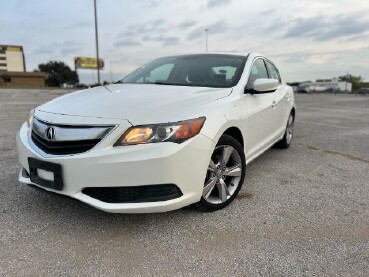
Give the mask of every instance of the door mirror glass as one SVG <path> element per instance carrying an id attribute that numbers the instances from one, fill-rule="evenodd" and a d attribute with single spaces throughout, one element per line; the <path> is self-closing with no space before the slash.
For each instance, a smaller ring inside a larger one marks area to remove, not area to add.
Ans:
<path id="1" fill-rule="evenodd" d="M 267 93 L 274 92 L 277 88 L 279 84 L 279 80 L 273 79 L 268 79 L 263 78 L 259 79 L 256 79 L 253 84 L 253 87 L 254 93 Z"/>

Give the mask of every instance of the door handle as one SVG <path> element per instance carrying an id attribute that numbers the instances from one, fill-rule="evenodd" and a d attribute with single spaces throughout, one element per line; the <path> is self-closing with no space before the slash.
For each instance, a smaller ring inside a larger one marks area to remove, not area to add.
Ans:
<path id="1" fill-rule="evenodd" d="M 273 99 L 272 105 L 271 105 L 273 109 L 275 109 L 277 105 L 277 102 L 274 100 Z"/>

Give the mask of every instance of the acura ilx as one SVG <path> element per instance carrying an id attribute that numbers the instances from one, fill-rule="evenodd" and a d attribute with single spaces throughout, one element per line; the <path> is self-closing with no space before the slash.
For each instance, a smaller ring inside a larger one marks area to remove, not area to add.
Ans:
<path id="1" fill-rule="evenodd" d="M 247 165 L 272 146 L 282 149 L 289 148 L 293 137 L 293 126 L 296 113 L 293 90 L 284 83 L 275 64 L 264 56 L 254 53 L 249 54 L 231 53 L 207 53 L 160 58 L 142 66 L 117 83 L 70 93 L 55 99 L 32 110 L 27 121 L 23 124 L 17 136 L 17 148 L 22 168 L 19 175 L 19 182 L 52 192 L 72 197 L 104 211 L 132 213 L 169 211 L 193 204 L 202 211 L 214 211 L 225 207 L 235 199 L 243 184 Z"/>

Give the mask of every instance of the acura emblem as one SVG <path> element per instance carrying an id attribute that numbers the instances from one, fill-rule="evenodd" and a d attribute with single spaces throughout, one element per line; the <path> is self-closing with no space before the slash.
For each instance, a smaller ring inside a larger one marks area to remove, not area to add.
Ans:
<path id="1" fill-rule="evenodd" d="M 55 138 L 55 134 L 56 132 L 54 127 L 48 127 L 45 132 L 45 138 L 49 141 L 53 140 Z"/>

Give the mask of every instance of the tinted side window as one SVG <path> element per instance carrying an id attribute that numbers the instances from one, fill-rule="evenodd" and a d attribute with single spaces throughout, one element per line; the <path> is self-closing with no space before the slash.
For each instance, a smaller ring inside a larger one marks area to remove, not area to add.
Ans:
<path id="1" fill-rule="evenodd" d="M 274 65 L 267 61 L 266 62 L 270 78 L 273 79 L 279 80 L 280 84 L 281 83 L 281 79 L 279 74 L 278 71 Z"/>
<path id="2" fill-rule="evenodd" d="M 258 59 L 256 60 L 255 60 L 251 68 L 250 74 L 247 86 L 247 88 L 252 88 L 253 86 L 253 84 L 256 79 L 267 78 L 268 78 L 268 75 L 266 67 L 263 59 Z"/>

